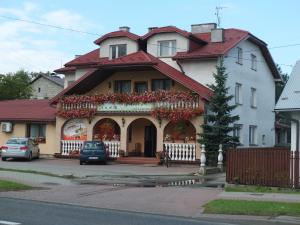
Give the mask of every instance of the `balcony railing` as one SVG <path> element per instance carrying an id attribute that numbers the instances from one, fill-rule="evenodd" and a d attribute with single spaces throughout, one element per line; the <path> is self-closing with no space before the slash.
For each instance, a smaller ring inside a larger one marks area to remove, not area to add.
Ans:
<path id="1" fill-rule="evenodd" d="M 198 98 L 191 101 L 186 101 L 180 100 L 182 101 L 171 102 L 161 101 L 153 103 L 137 103 L 133 104 L 119 103 L 111 103 L 109 102 L 101 104 L 89 103 L 90 102 L 70 103 L 62 103 L 61 106 L 62 109 L 68 111 L 68 110 L 87 109 L 93 109 L 97 111 L 98 112 L 151 112 L 153 109 L 158 108 L 163 108 L 172 110 L 177 109 L 197 109 L 200 107 L 199 100 Z"/>
<path id="2" fill-rule="evenodd" d="M 194 143 L 169 143 L 165 142 L 164 144 L 164 148 L 168 153 L 172 161 L 195 161 L 196 159 L 196 144 Z"/>

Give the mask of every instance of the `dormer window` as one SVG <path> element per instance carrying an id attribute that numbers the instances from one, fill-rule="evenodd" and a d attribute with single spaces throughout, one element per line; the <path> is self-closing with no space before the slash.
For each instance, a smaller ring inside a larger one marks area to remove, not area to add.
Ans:
<path id="1" fill-rule="evenodd" d="M 117 45 L 110 45 L 110 59 L 114 59 L 125 55 L 127 54 L 127 45 L 125 44 L 121 44 Z"/>
<path id="2" fill-rule="evenodd" d="M 158 55 L 159 57 L 163 57 L 174 56 L 176 53 L 176 40 L 169 40 L 165 41 L 158 41 Z"/>

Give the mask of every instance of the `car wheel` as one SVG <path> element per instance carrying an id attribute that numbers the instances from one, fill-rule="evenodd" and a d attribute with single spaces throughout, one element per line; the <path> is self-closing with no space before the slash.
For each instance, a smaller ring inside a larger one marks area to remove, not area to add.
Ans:
<path id="1" fill-rule="evenodd" d="M 31 151 L 28 157 L 28 161 L 32 161 L 32 154 Z"/>
<path id="2" fill-rule="evenodd" d="M 2 161 L 6 161 L 7 159 L 4 157 L 2 157 Z"/>

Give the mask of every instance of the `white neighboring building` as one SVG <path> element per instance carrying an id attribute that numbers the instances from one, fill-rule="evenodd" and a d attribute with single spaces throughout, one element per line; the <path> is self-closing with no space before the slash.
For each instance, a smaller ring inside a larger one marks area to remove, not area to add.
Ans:
<path id="1" fill-rule="evenodd" d="M 143 36 L 139 36 L 130 32 L 130 27 L 120 27 L 119 31 L 112 32 L 104 35 L 94 42 L 100 47 L 65 64 L 65 67 L 57 70 L 54 72 L 65 74 L 65 88 L 70 84 L 84 75 L 92 67 L 99 67 L 108 60 L 120 57 L 139 51 L 143 51 L 154 56 L 167 63 L 184 74 L 189 76 L 205 86 L 214 82 L 213 74 L 216 70 L 216 65 L 220 57 L 224 57 L 224 61 L 228 74 L 228 85 L 230 94 L 234 95 L 235 99 L 232 100 L 232 104 L 238 103 L 238 106 L 233 113 L 240 115 L 240 120 L 235 126 L 236 128 L 233 135 L 239 136 L 243 146 L 274 146 L 275 142 L 275 115 L 273 112 L 275 105 L 275 82 L 281 79 L 274 62 L 267 48 L 267 44 L 250 33 L 246 31 L 237 29 L 217 29 L 214 23 L 192 25 L 191 32 L 185 31 L 173 26 L 149 28 L 148 32 Z"/>
<path id="2" fill-rule="evenodd" d="M 298 148 L 300 151 L 299 147 L 300 131 L 299 125 L 300 121 L 300 61 L 299 59 L 294 67 L 287 83 L 276 105 L 275 111 L 279 112 L 286 116 L 291 118 L 291 150 L 294 151 Z"/>

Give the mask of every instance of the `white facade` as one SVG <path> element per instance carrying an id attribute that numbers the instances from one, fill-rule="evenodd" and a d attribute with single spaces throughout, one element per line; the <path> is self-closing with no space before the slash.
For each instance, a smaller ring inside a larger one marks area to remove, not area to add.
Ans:
<path id="1" fill-rule="evenodd" d="M 34 99 L 49 99 L 55 96 L 64 89 L 63 88 L 63 87 L 54 82 L 49 80 L 49 79 L 42 77 L 41 77 L 32 82 L 31 85 L 30 85 L 32 89 L 32 94 L 31 98 Z"/>
<path id="2" fill-rule="evenodd" d="M 130 54 L 138 51 L 138 43 L 126 37 L 118 37 L 114 38 L 110 38 L 103 41 L 100 46 L 100 57 L 110 57 L 110 47 L 111 45 L 115 45 L 126 44 L 127 50 L 127 54 Z"/>

